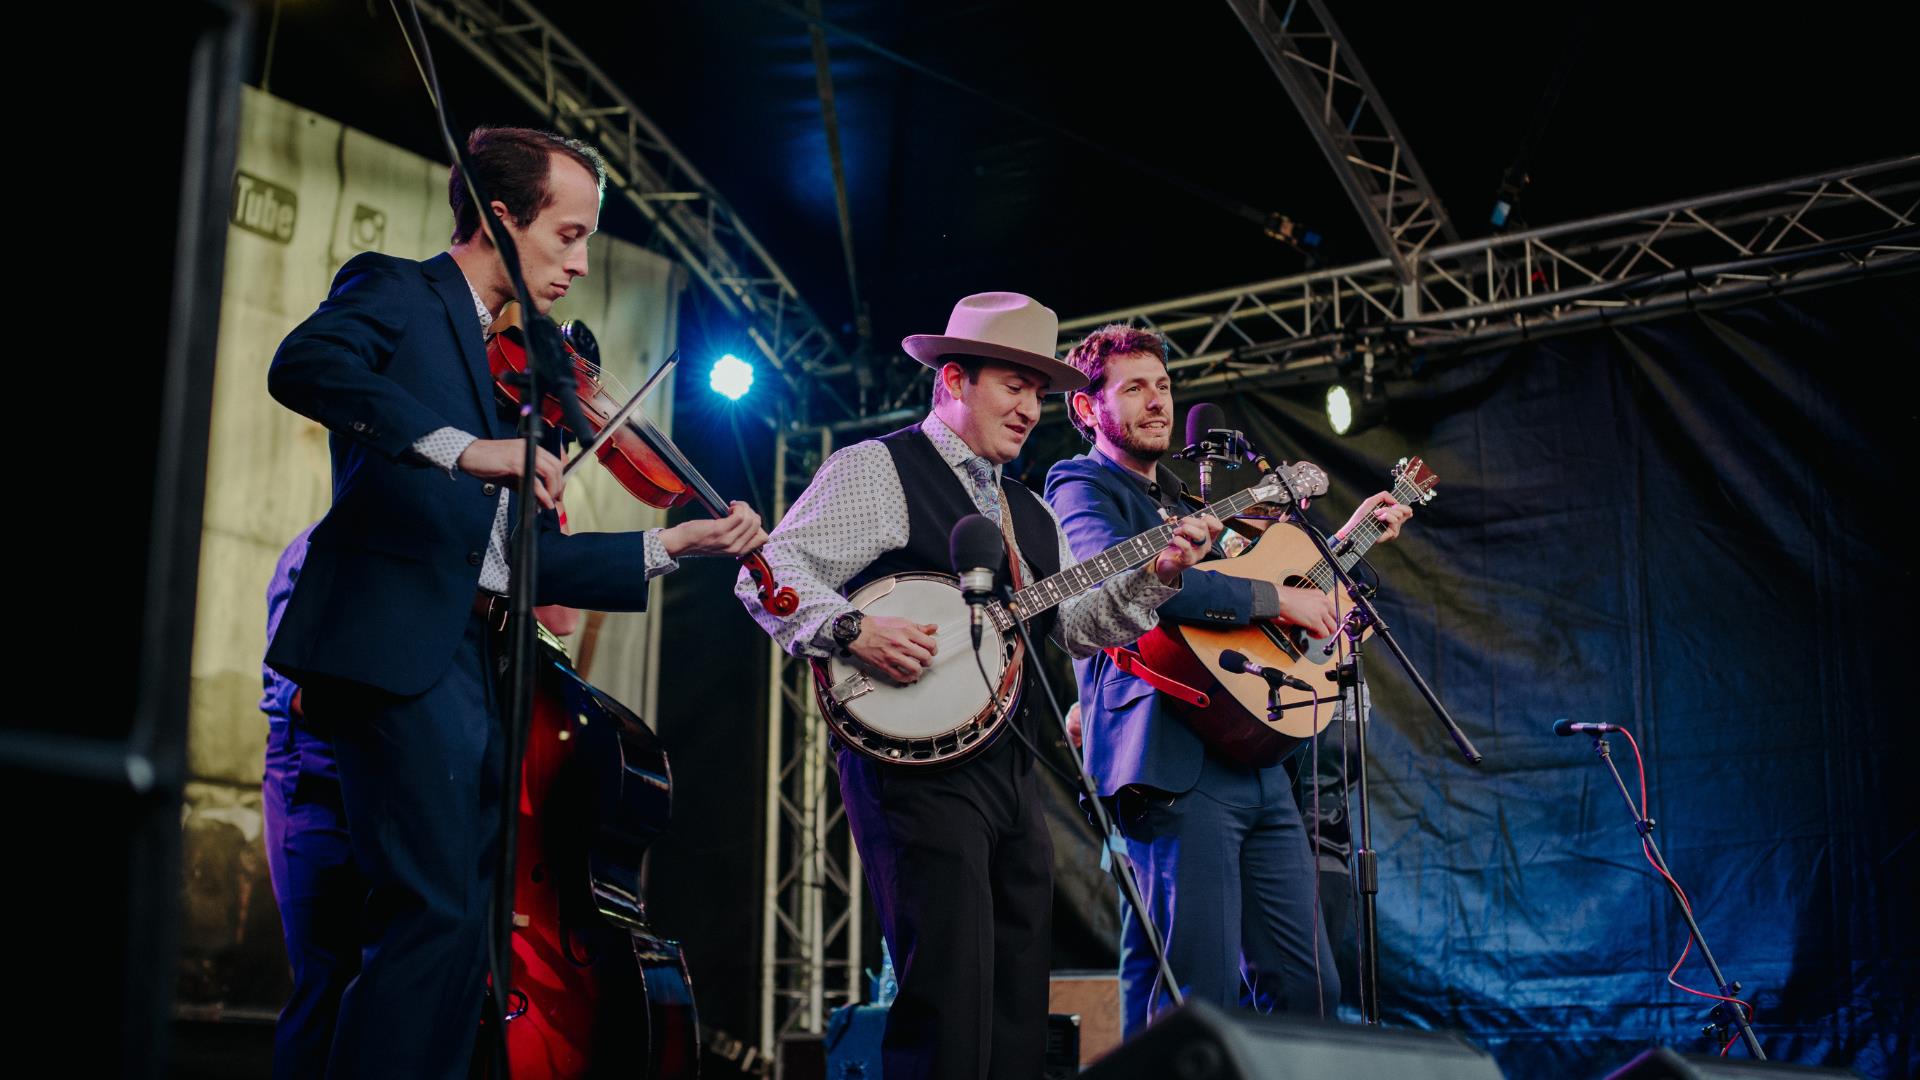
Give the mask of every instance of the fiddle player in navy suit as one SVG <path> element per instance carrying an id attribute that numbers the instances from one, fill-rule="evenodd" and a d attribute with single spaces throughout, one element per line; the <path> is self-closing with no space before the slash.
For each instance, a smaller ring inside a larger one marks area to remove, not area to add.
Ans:
<path id="1" fill-rule="evenodd" d="M 1255 770 L 1210 753 L 1161 693 L 1138 676 L 1119 670 L 1108 653 L 1076 661 L 1085 759 L 1103 797 L 1111 798 L 1155 926 L 1165 935 L 1171 968 L 1186 995 L 1220 1005 L 1332 1015 L 1340 998 L 1335 964 L 1314 898 L 1315 865 L 1284 765 Z M 1159 461 L 1169 447 L 1174 415 L 1164 339 L 1148 331 L 1115 324 L 1095 331 L 1067 355 L 1090 383 L 1069 397 L 1069 417 L 1094 448 L 1051 468 L 1045 489 L 1078 557 L 1084 558 L 1162 523 L 1162 512 L 1182 515 L 1181 481 Z M 1161 619 L 1222 627 L 1271 619 L 1330 635 L 1337 625 L 1334 604 L 1325 593 L 1213 573 L 1197 567 L 1184 571 L 1180 592 L 1159 606 Z M 1143 931 L 1132 911 L 1123 906 L 1121 956 L 1123 1026 L 1128 1036 L 1140 1030 L 1169 999 Z M 1340 532 L 1343 536 L 1371 515 L 1387 525 L 1381 539 L 1393 538 L 1412 512 L 1383 492 L 1364 501 Z"/>
<path id="2" fill-rule="evenodd" d="M 307 556 L 268 651 L 266 662 L 301 688 L 305 715 L 332 732 L 354 859 L 367 881 L 361 969 L 342 996 L 327 1068 L 332 1077 L 461 1077 L 467 1073 L 484 995 L 487 908 L 498 859 L 498 820 L 504 752 L 497 678 L 516 483 L 525 461 L 510 413 L 498 408 L 483 349 L 483 330 L 513 295 L 505 269 L 457 175 L 448 184 L 455 225 L 450 251 L 422 262 L 364 253 L 343 266 L 326 301 L 283 340 L 269 371 L 269 390 L 279 402 L 329 428 L 333 476 L 333 505 L 310 535 Z M 472 167 L 491 214 L 514 238 L 534 305 L 543 315 L 587 269 L 587 243 L 597 226 L 606 169 L 597 152 L 577 141 L 529 129 L 478 129 L 468 141 Z M 766 540 L 756 513 L 736 503 L 728 517 L 633 533 L 564 535 L 554 512 L 564 490 L 559 458 L 543 447 L 536 457 L 539 577 L 533 602 L 606 610 L 642 610 L 650 578 L 670 571 L 682 555 L 745 555 Z"/>

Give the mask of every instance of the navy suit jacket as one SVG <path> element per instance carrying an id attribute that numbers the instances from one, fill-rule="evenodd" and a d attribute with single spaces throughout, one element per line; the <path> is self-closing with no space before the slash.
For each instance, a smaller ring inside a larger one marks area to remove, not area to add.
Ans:
<path id="1" fill-rule="evenodd" d="M 284 339 L 271 364 L 268 385 L 273 398 L 329 429 L 333 479 L 333 505 L 311 534 L 307 559 L 268 652 L 267 663 L 301 684 L 317 679 L 343 680 L 406 696 L 425 692 L 444 674 L 466 629 L 499 495 L 493 483 L 437 467 L 410 452 L 415 440 L 448 425 L 483 439 L 512 436 L 511 419 L 498 408 L 470 288 L 450 254 L 419 262 L 366 252 L 342 267 L 327 300 Z M 643 533 L 562 535 L 552 511 L 539 514 L 537 604 L 557 603 L 600 610 L 642 610 L 647 592 Z"/>
<path id="2" fill-rule="evenodd" d="M 1110 795 L 1126 785 L 1140 785 L 1176 794 L 1191 790 L 1198 782 L 1205 753 L 1203 743 L 1147 682 L 1119 670 L 1105 652 L 1075 663 L 1082 715 L 1084 757 L 1102 795 Z M 1096 451 L 1055 464 L 1047 476 L 1046 496 L 1063 525 L 1076 558 L 1081 560 L 1163 523 L 1157 502 L 1147 492 L 1143 482 Z M 1254 596 L 1252 582 L 1191 567 L 1183 573 L 1180 591 L 1159 608 L 1160 619 L 1217 626 L 1246 626 L 1252 619 Z M 1163 488 L 1178 491 L 1181 481 L 1161 465 L 1158 480 Z"/>

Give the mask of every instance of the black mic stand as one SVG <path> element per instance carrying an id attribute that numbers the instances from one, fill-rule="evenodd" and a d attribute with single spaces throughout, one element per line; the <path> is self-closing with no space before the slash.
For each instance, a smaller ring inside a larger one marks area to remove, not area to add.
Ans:
<path id="1" fill-rule="evenodd" d="M 1380 1024 L 1378 965 L 1377 895 L 1378 891 L 1377 855 L 1371 843 L 1367 740 L 1369 702 L 1361 643 L 1370 626 L 1383 639 L 1448 732 L 1468 763 L 1478 765 L 1483 759 L 1396 640 L 1372 601 L 1370 593 L 1356 582 L 1335 555 L 1324 536 L 1306 519 L 1300 498 L 1283 470 L 1273 473 L 1289 493 L 1293 515 L 1354 603 L 1345 617 L 1342 628 L 1349 640 L 1349 654 L 1337 676 L 1343 687 L 1351 685 L 1360 714 L 1354 721 L 1360 838 L 1355 850 L 1355 882 L 1359 897 L 1358 935 L 1362 949 L 1358 993 L 1364 1023 Z"/>
<path id="2" fill-rule="evenodd" d="M 1693 941 L 1698 947 L 1715 981 L 1719 994 L 1726 998 L 1737 999 L 1741 988 L 1739 983 L 1726 978 L 1714 957 L 1684 895 L 1675 881 L 1653 836 L 1655 822 L 1636 805 L 1615 764 L 1604 732 L 1593 733 L 1594 752 L 1606 763 L 1627 806 L 1635 827 L 1681 912 Z M 1746 1007 L 1723 1001 L 1717 1003 L 1710 1013 L 1706 1032 L 1718 1039 L 1717 1033 L 1726 1023 L 1724 1017 L 1729 1011 L 1751 1056 L 1757 1060 L 1767 1060 L 1749 1022 Z"/>
<path id="3" fill-rule="evenodd" d="M 1069 753 L 1081 791 L 1081 796 L 1102 836 L 1105 849 L 1103 861 L 1118 884 L 1141 926 L 1157 962 L 1161 985 L 1165 986 L 1174 1007 L 1184 1006 L 1186 998 L 1168 960 L 1163 937 L 1154 922 L 1145 901 L 1123 841 L 1098 794 L 1098 789 L 1079 752 Z M 1022 643 L 1028 663 L 1039 680 L 1045 699 L 1056 720 L 1061 736 L 1072 747 L 1065 716 L 1061 710 L 1040 656 L 1036 650 L 1025 623 L 1015 612 L 1011 587 L 1007 582 L 997 581 L 999 597 Z M 1017 718 L 1009 717 L 1008 723 L 1017 725 Z M 1153 1012 L 1151 1000 L 1147 1012 Z"/>
<path id="4" fill-rule="evenodd" d="M 474 179 L 468 156 L 457 138 L 416 4 L 408 0 L 403 18 L 398 0 L 390 1 L 434 106 L 441 136 L 475 208 L 476 217 L 499 256 L 522 312 L 528 361 L 525 372 L 516 378 L 523 391 L 519 413 L 524 444 L 523 470 L 518 483 L 519 519 L 512 538 L 508 607 L 514 629 L 509 648 L 505 746 L 500 807 L 500 848 L 493 894 L 489 902 L 487 934 L 495 1075 L 508 1077 L 506 1023 L 510 1019 L 512 914 L 521 773 L 537 678 L 534 671 L 535 639 L 532 598 L 538 571 L 536 461 L 542 438 L 542 385 L 564 385 L 571 372 L 563 358 L 564 348 L 557 325 L 534 307 L 510 231 L 496 222 L 489 200 Z M 591 431 L 574 394 L 556 393 L 565 425 L 577 434 Z"/>

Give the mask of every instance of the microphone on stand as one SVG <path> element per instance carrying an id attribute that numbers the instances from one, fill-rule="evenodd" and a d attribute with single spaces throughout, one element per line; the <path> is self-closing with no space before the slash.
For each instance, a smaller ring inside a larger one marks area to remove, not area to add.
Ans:
<path id="1" fill-rule="evenodd" d="M 998 567 L 1004 559 L 1005 543 L 999 527 L 981 514 L 972 514 L 960 519 L 950 534 L 950 559 L 970 614 L 972 646 L 977 653 L 981 645 L 986 605 L 993 600 Z"/>
<path id="2" fill-rule="evenodd" d="M 1225 421 L 1224 413 L 1216 404 L 1202 402 L 1196 404 L 1189 409 L 1186 422 L 1187 447 L 1180 456 L 1198 460 L 1200 497 L 1203 503 L 1209 501 L 1212 484 L 1212 467 L 1215 458 L 1224 454 L 1227 450 L 1207 436 L 1212 432 L 1224 429 Z"/>
<path id="3" fill-rule="evenodd" d="M 1238 650 L 1225 650 L 1220 654 L 1219 663 L 1228 672 L 1249 674 L 1264 678 L 1272 686 L 1285 685 L 1299 690 L 1312 691 L 1312 685 L 1303 680 L 1253 661 Z"/>
<path id="4" fill-rule="evenodd" d="M 1555 734 L 1561 736 L 1569 736 L 1577 734 L 1602 734 L 1623 731 L 1621 727 L 1608 723 L 1597 723 L 1575 722 L 1562 717 L 1554 722 L 1552 729 Z"/>

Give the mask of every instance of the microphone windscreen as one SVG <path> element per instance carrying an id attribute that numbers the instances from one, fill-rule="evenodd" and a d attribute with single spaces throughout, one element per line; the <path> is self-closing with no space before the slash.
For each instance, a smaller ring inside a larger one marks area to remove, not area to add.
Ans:
<path id="1" fill-rule="evenodd" d="M 999 527 L 983 515 L 973 514 L 962 518 L 954 527 L 950 534 L 950 558 L 954 573 L 961 574 L 973 569 L 989 569 L 997 571 L 1003 559 L 1004 541 Z"/>
<path id="2" fill-rule="evenodd" d="M 1206 431 L 1226 428 L 1224 413 L 1216 404 L 1202 402 L 1192 406 L 1187 415 L 1186 428 L 1187 444 L 1191 445 L 1204 441 Z"/>

